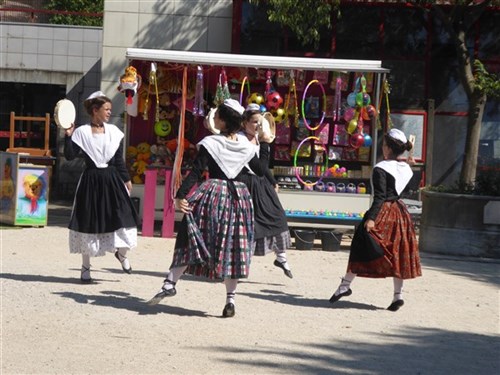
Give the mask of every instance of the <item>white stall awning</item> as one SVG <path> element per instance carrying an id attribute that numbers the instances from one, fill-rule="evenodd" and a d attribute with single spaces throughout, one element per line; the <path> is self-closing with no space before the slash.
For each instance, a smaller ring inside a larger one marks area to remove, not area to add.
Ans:
<path id="1" fill-rule="evenodd" d="M 233 54 L 183 51 L 128 48 L 126 52 L 126 58 L 130 60 L 138 60 L 199 65 L 233 66 L 255 68 L 282 69 L 301 69 L 315 71 L 362 72 L 389 73 L 389 70 L 382 67 L 381 61 L 373 60 L 361 60 L 295 57 Z"/>

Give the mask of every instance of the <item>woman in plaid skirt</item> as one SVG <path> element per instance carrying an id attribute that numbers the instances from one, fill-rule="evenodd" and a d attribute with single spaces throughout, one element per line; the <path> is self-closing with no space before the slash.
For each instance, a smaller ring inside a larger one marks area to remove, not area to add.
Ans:
<path id="1" fill-rule="evenodd" d="M 392 129 L 385 135 L 382 149 L 384 160 L 376 164 L 373 171 L 372 180 L 374 195 L 373 203 L 364 216 L 363 220 L 356 230 L 352 241 L 347 271 L 339 286 L 330 299 L 331 304 L 342 298 L 352 294 L 350 284 L 356 276 L 375 278 L 393 277 L 394 292 L 392 301 L 387 310 L 396 311 L 405 304 L 402 297 L 403 280 L 421 276 L 421 270 L 418 246 L 413 223 L 405 204 L 400 199 L 400 195 L 411 179 L 413 173 L 407 162 L 397 160 L 404 152 L 412 150 L 412 144 L 407 139 L 404 133 L 397 129 Z"/>
<path id="2" fill-rule="evenodd" d="M 148 303 L 154 306 L 164 298 L 176 295 L 175 285 L 183 273 L 187 273 L 225 282 L 227 297 L 222 317 L 231 317 L 235 315 L 234 300 L 238 279 L 248 278 L 254 233 L 253 214 L 253 206 L 250 194 L 245 184 L 235 180 L 247 164 L 258 174 L 262 176 L 269 161 L 269 151 L 263 150 L 258 158 L 255 148 L 245 136 L 237 134 L 241 127 L 242 116 L 244 109 L 237 100 L 227 99 L 217 109 L 214 117 L 215 127 L 221 134 L 208 136 L 198 143 L 199 151 L 190 173 L 183 182 L 176 195 L 176 206 L 185 214 L 178 232 L 172 263 L 160 291 Z M 189 190 L 201 179 L 202 174 L 208 166 L 209 179 L 204 182 L 188 197 Z"/>

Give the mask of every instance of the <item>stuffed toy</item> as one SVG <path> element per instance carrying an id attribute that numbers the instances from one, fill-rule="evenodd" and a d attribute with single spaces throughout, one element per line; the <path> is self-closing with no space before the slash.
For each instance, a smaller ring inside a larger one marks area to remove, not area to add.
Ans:
<path id="1" fill-rule="evenodd" d="M 132 66 L 125 67 L 125 72 L 120 78 L 120 83 L 118 87 L 119 91 L 124 93 L 126 97 L 126 105 L 132 105 L 133 101 L 133 97 L 136 95 L 137 91 L 141 85 L 141 81 L 142 81 L 141 77 L 137 72 L 136 68 Z"/>
<path id="2" fill-rule="evenodd" d="M 146 142 L 141 142 L 136 146 L 137 148 L 137 153 L 136 160 L 139 161 L 141 160 L 147 163 L 149 163 L 151 156 L 150 145 Z"/>

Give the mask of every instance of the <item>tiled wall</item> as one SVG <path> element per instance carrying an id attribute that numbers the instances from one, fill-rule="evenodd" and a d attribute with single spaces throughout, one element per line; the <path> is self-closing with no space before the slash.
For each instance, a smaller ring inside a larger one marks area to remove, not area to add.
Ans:
<path id="1" fill-rule="evenodd" d="M 204 52 L 211 52 L 230 53 L 231 47 L 233 0 L 131 0 L 125 1 L 105 0 L 102 70 L 102 79 L 101 88 L 108 93 L 115 93 L 113 112 L 117 114 L 123 112 L 123 106 L 118 108 L 119 104 L 123 103 L 123 96 L 116 92 L 117 83 L 127 64 L 125 56 L 127 48 L 167 49 Z M 117 116 L 112 122 L 119 123 L 122 119 Z"/>
<path id="2" fill-rule="evenodd" d="M 0 68 L 17 69 L 32 69 L 62 72 L 75 72 L 84 73 L 91 69 L 102 56 L 102 28 L 31 24 L 15 23 L 0 23 Z"/>

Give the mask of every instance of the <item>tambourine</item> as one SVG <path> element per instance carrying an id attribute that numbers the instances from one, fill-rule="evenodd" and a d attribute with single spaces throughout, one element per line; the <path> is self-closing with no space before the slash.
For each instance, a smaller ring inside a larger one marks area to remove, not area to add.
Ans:
<path id="1" fill-rule="evenodd" d="M 259 141 L 262 141 L 270 143 L 274 142 L 276 131 L 276 126 L 275 121 L 273 116 L 270 112 L 266 112 L 261 115 L 263 116 L 261 125 L 258 130 L 258 137 Z"/>
<path id="2" fill-rule="evenodd" d="M 54 119 L 57 125 L 64 129 L 69 129 L 75 121 L 76 117 L 76 110 L 73 104 L 70 100 L 66 99 L 62 99 L 57 102 L 54 111 Z"/>
<path id="3" fill-rule="evenodd" d="M 214 118 L 217 108 L 212 108 L 206 116 L 204 120 L 204 126 L 213 134 L 220 134 L 220 130 L 215 127 L 215 123 Z"/>

